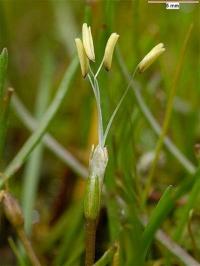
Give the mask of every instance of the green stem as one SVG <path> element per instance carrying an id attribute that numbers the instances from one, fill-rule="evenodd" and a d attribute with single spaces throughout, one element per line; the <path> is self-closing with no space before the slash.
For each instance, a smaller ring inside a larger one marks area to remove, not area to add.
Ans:
<path id="1" fill-rule="evenodd" d="M 14 175 L 23 164 L 26 159 L 31 152 L 40 141 L 46 132 L 47 128 L 57 112 L 60 106 L 63 101 L 66 94 L 67 93 L 72 80 L 76 72 L 78 66 L 78 62 L 77 58 L 75 58 L 70 65 L 66 72 L 55 97 L 50 106 L 47 110 L 40 122 L 38 127 L 36 130 L 30 137 L 15 157 L 7 167 L 4 172 L 4 176 L 5 176 L 0 182 L 0 187 L 13 175 Z"/>

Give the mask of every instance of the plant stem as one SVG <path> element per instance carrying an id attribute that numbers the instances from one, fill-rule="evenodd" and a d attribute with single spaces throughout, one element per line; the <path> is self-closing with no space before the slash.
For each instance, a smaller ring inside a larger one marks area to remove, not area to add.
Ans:
<path id="1" fill-rule="evenodd" d="M 27 237 L 23 228 L 19 228 L 18 230 L 17 228 L 17 233 L 23 245 L 30 260 L 33 266 L 41 266 L 41 264 L 38 259 L 32 247 L 31 243 Z"/>
<path id="2" fill-rule="evenodd" d="M 27 158 L 28 156 L 39 142 L 46 132 L 50 123 L 54 117 L 63 101 L 66 94 L 68 90 L 72 80 L 74 76 L 78 66 L 78 62 L 77 58 L 75 58 L 70 65 L 66 72 L 55 97 L 40 122 L 38 127 L 35 132 L 31 135 L 24 145 L 15 157 L 7 167 L 4 172 L 5 178 L 1 179 L 0 182 L 0 188 L 3 186 L 6 181 L 6 180 L 10 179 L 10 177 L 14 175 L 23 164 Z"/>
<path id="3" fill-rule="evenodd" d="M 103 145 L 105 145 L 106 139 L 108 134 L 113 121 L 120 107 L 128 92 L 131 85 L 131 82 L 134 78 L 138 68 L 136 67 L 133 73 L 134 74 L 132 74 L 126 89 L 123 94 L 121 98 L 113 112 L 110 118 L 104 134 L 103 139 Z"/>
<path id="4" fill-rule="evenodd" d="M 85 266 L 92 266 L 94 262 L 95 256 L 95 247 L 96 229 L 96 219 L 86 219 L 86 225 L 85 223 L 86 231 L 86 249 L 85 262 Z"/>

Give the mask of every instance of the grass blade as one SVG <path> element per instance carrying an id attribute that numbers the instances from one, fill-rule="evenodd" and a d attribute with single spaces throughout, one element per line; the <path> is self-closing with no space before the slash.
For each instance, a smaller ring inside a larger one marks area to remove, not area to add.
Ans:
<path id="1" fill-rule="evenodd" d="M 62 103 L 71 83 L 72 80 L 76 72 L 78 65 L 78 61 L 76 57 L 72 62 L 67 70 L 61 83 L 59 87 L 55 97 L 41 120 L 37 129 L 30 137 L 26 142 L 22 148 L 8 166 L 4 172 L 4 177 L 0 182 L 0 188 L 16 171 L 21 167 L 28 156 L 34 148 L 40 141 L 46 132 L 47 128 L 57 112 L 61 104 Z"/>
<path id="2" fill-rule="evenodd" d="M 38 184 L 40 173 L 41 164 L 43 155 L 43 146 L 41 142 L 33 152 L 30 157 L 28 161 L 24 176 L 23 196 L 22 200 L 23 204 L 25 223 L 25 230 L 27 234 L 31 234 L 32 224 L 32 213 L 36 197 Z M 44 60 L 43 72 L 42 76 L 41 83 L 38 89 L 38 93 L 36 101 L 36 108 L 35 115 L 38 120 L 42 116 L 46 109 L 48 104 L 50 91 L 51 85 L 50 87 L 52 76 L 52 61 L 48 54 Z"/>

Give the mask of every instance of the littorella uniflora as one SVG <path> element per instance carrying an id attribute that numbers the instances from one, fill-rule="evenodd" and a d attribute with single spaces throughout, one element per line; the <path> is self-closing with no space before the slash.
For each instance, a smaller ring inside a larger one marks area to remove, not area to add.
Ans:
<path id="1" fill-rule="evenodd" d="M 98 143 L 96 147 L 93 146 L 91 152 L 89 162 L 89 176 L 87 182 L 84 204 L 84 213 L 86 220 L 86 254 L 85 265 L 90 266 L 94 264 L 95 246 L 96 225 L 100 210 L 101 202 L 101 198 L 104 176 L 108 161 L 108 154 L 107 149 L 105 146 L 106 139 L 115 116 L 125 97 L 130 87 L 130 85 L 137 71 L 144 72 L 157 58 L 161 54 L 165 51 L 164 45 L 161 43 L 154 47 L 142 60 L 136 67 L 131 80 L 112 114 L 104 132 L 102 117 L 101 102 L 99 84 L 97 78 L 103 65 L 108 72 L 111 68 L 113 55 L 115 47 L 119 37 L 118 33 L 112 33 L 109 38 L 106 45 L 104 55 L 96 73 L 93 72 L 89 61 L 95 62 L 95 54 L 91 29 L 85 22 L 82 27 L 82 41 L 79 37 L 75 39 L 79 60 L 83 77 L 88 79 L 93 90 L 96 102 L 98 114 Z"/>

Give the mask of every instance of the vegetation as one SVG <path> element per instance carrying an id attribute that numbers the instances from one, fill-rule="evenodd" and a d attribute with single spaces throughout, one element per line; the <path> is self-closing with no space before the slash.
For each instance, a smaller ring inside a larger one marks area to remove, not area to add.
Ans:
<path id="1" fill-rule="evenodd" d="M 199 99 L 200 95 L 199 84 L 199 4 L 180 4 L 180 10 L 166 10 L 164 4 L 149 4 L 145 1 L 134 0 L 126 1 L 57 1 L 53 0 L 39 1 L 27 0 L 11 1 L 1 0 L 0 5 L 0 205 L 0 265 L 5 266 L 23 265 L 85 266 L 122 265 L 128 266 L 159 265 L 171 266 L 181 265 L 195 266 L 200 265 L 200 201 L 199 192 L 200 188 Z"/>

